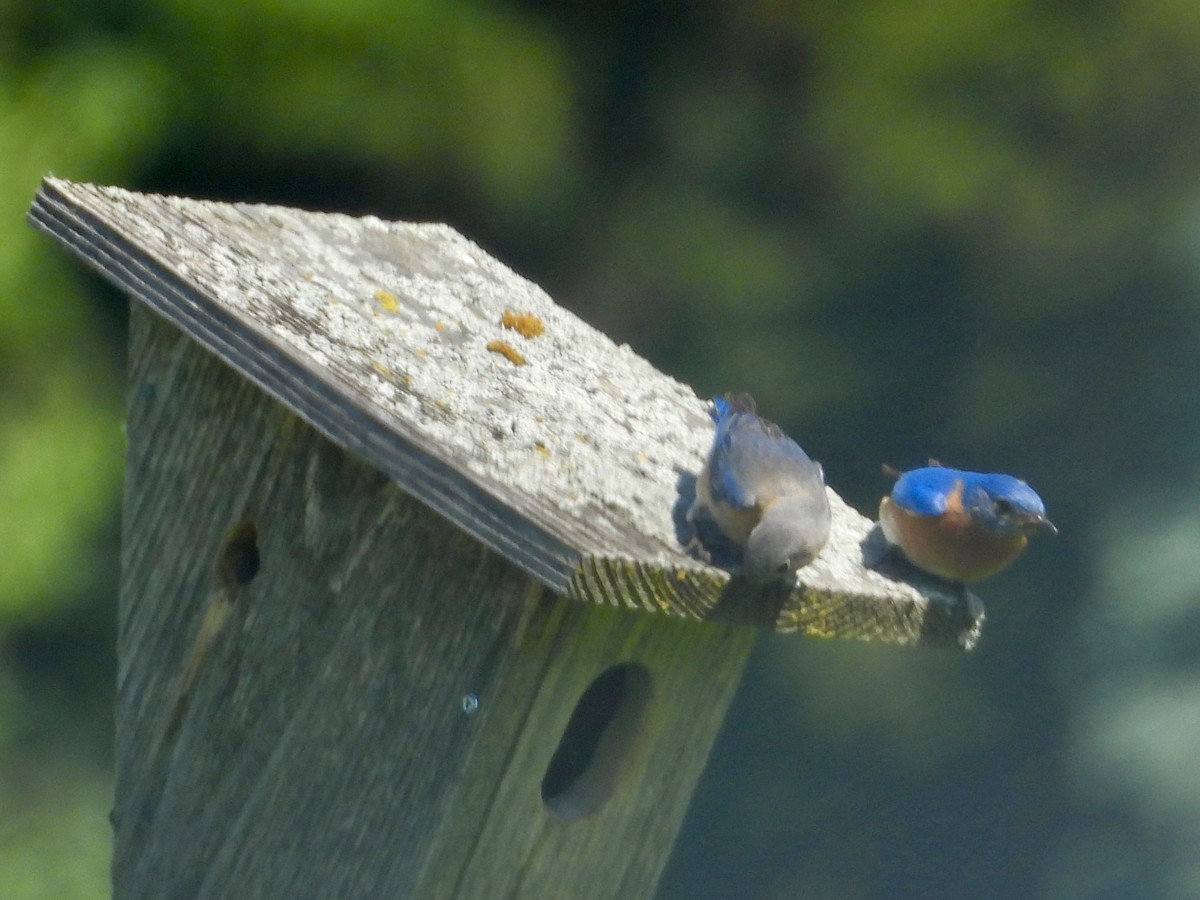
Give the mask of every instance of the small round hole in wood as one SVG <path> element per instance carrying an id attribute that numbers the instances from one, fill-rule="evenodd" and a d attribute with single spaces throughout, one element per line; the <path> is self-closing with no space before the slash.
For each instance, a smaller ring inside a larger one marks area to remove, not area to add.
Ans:
<path id="1" fill-rule="evenodd" d="M 234 596 L 251 582 L 258 573 L 260 562 L 257 527 L 253 520 L 246 519 L 236 525 L 227 533 L 217 560 L 216 573 L 221 587 L 228 596 Z"/>
<path id="2" fill-rule="evenodd" d="M 636 749 L 642 732 L 646 710 L 653 691 L 652 678 L 645 666 L 632 662 L 613 666 L 602 673 L 588 686 L 579 699 L 541 782 L 541 798 L 549 813 L 562 821 L 573 821 L 598 812 L 616 791 Z"/>

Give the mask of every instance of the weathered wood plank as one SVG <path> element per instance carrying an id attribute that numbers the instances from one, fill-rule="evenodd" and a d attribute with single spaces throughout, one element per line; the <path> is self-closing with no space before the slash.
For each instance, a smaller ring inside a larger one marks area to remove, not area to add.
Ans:
<path id="1" fill-rule="evenodd" d="M 133 306 L 119 651 L 114 879 L 115 897 L 369 897 L 444 898 L 522 897 L 631 898 L 650 896 L 756 632 L 751 629 L 683 620 L 564 600 L 339 449 L 151 312 Z M 587 817 L 562 822 L 542 802 L 540 784 L 577 701 L 593 679 L 616 664 L 641 666 L 649 680 L 644 712 L 610 795 Z M 467 695 L 478 698 L 478 710 L 463 711 Z"/>
<path id="2" fill-rule="evenodd" d="M 817 562 L 801 571 L 796 589 L 767 603 L 731 597 L 727 574 L 689 558 L 680 547 L 680 517 L 712 432 L 702 404 L 691 391 L 554 304 L 548 296 L 445 226 L 393 223 L 261 206 L 190 201 L 47 179 L 31 209 L 31 219 L 124 290 L 168 319 L 333 440 L 373 465 L 414 496 L 557 592 L 584 600 L 702 619 L 725 616 L 781 630 L 891 642 L 973 645 L 982 626 L 982 607 L 905 568 L 888 568 L 870 523 L 831 493 L 834 521 L 830 544 Z M 535 317 L 545 332 L 529 337 L 505 325 L 507 311 Z"/>

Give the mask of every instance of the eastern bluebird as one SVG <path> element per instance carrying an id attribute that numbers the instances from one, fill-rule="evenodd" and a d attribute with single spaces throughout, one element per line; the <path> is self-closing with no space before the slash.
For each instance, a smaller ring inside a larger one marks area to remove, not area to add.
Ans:
<path id="1" fill-rule="evenodd" d="M 978 473 L 933 465 L 904 472 L 898 479 L 890 495 L 881 499 L 879 519 L 884 537 L 920 569 L 961 584 L 988 578 L 1012 562 L 1026 547 L 1029 534 L 1041 530 L 1057 533 L 1057 529 L 1046 517 L 1043 501 L 1026 483 L 1010 475 Z"/>
<path id="2" fill-rule="evenodd" d="M 821 467 L 776 425 L 756 414 L 754 400 L 747 394 L 714 397 L 710 413 L 717 427 L 712 448 L 696 483 L 696 497 L 687 517 L 694 524 L 698 512 L 706 509 L 725 536 L 743 550 L 743 575 L 753 582 L 789 578 L 795 570 L 814 560 L 830 536 L 831 514 Z"/>

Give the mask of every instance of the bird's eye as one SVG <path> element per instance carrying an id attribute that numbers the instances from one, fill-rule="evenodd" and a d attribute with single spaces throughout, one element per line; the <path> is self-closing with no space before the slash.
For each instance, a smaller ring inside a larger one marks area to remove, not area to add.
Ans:
<path id="1" fill-rule="evenodd" d="M 1011 515 L 1014 510 L 1013 504 L 1009 501 L 1005 499 L 997 499 L 994 503 L 995 512 L 1002 517 Z"/>
<path id="2" fill-rule="evenodd" d="M 776 572 L 781 575 L 787 574 L 790 569 L 790 561 L 785 560 L 776 566 Z"/>

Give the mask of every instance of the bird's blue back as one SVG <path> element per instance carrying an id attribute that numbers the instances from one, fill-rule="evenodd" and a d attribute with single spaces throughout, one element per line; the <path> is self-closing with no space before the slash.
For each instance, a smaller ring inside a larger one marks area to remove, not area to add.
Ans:
<path id="1" fill-rule="evenodd" d="M 971 497 L 981 494 L 993 500 L 1006 500 L 1016 508 L 1030 515 L 1045 515 L 1045 509 L 1041 498 L 1024 482 L 1010 475 L 973 472 L 938 466 L 930 466 L 904 472 L 898 479 L 891 493 L 892 500 L 909 511 L 922 515 L 936 516 L 946 512 L 949 497 L 962 485 L 962 498 L 966 500 L 969 512 Z"/>
<path id="2" fill-rule="evenodd" d="M 809 479 L 820 470 L 799 445 L 785 434 L 777 425 L 755 414 L 753 401 L 746 395 L 714 398 L 711 415 L 717 427 L 710 469 L 711 488 L 714 498 L 737 508 L 747 508 L 757 504 L 764 505 L 774 498 L 786 494 L 798 480 Z"/>

